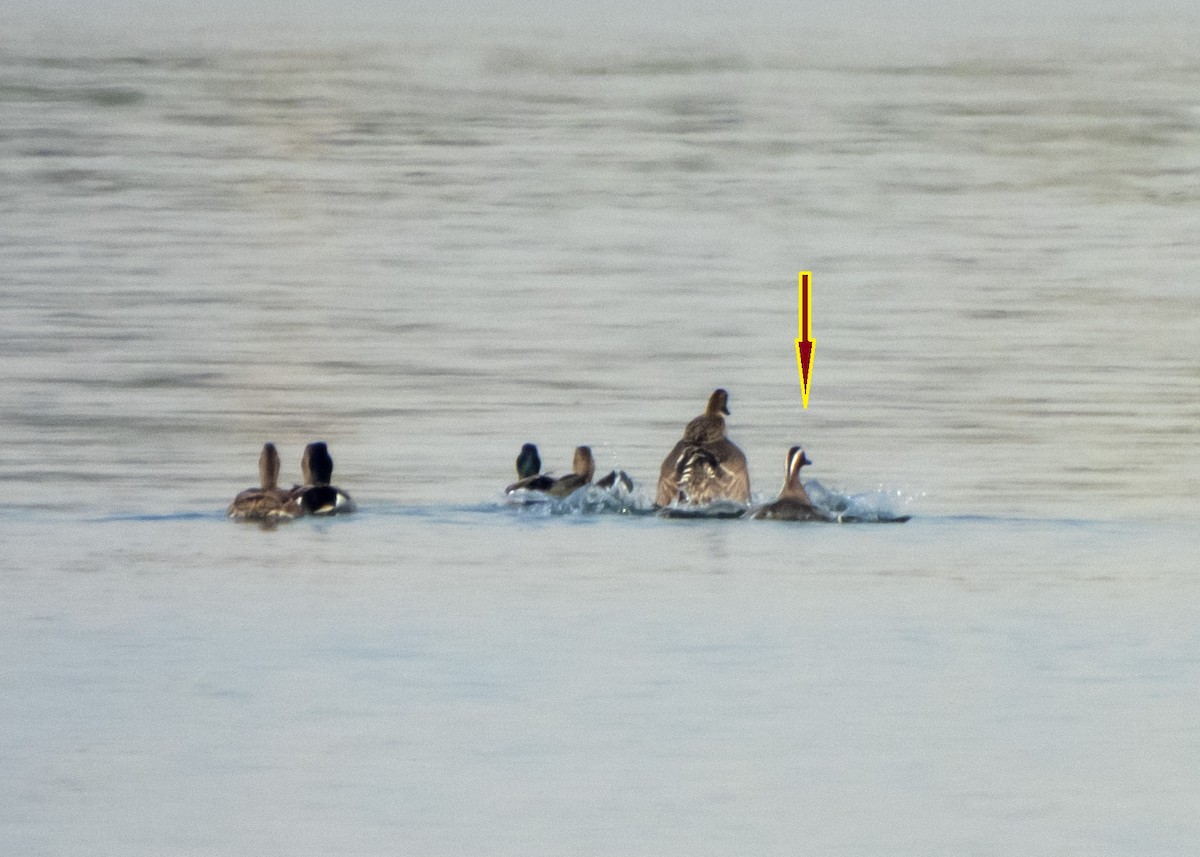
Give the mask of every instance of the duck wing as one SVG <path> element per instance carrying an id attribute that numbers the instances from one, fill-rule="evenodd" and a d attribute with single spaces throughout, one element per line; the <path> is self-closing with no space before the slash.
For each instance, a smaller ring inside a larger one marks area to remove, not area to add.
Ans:
<path id="1" fill-rule="evenodd" d="M 718 452 L 708 446 L 691 446 L 682 453 L 678 467 L 678 499 L 682 502 L 693 505 L 706 505 L 721 501 L 730 501 L 741 504 L 747 503 L 749 499 L 748 478 L 744 464 L 744 458 L 733 457 L 722 460 Z"/>
<path id="2" fill-rule="evenodd" d="M 553 481 L 553 483 L 545 492 L 556 497 L 566 497 L 573 493 L 577 490 L 589 484 L 590 480 L 585 475 L 572 473 Z"/>
<path id="3" fill-rule="evenodd" d="M 509 494 L 519 490 L 529 490 L 545 492 L 550 490 L 554 485 L 556 481 L 554 477 L 544 474 L 537 474 L 520 480 L 506 487 L 505 493 Z"/>
<path id="4" fill-rule="evenodd" d="M 750 489 L 747 460 L 744 454 L 736 444 L 726 438 L 721 439 L 704 447 L 720 466 L 720 489 L 722 493 L 720 498 L 746 504 L 750 503 Z"/>
<path id="5" fill-rule="evenodd" d="M 685 452 L 694 446 L 686 440 L 680 440 L 666 457 L 662 463 L 657 487 L 655 504 L 659 506 L 667 506 L 678 496 L 680 462 Z"/>
<path id="6" fill-rule="evenodd" d="M 623 470 L 613 470 L 599 480 L 594 483 L 599 487 L 606 490 L 616 489 L 629 493 L 633 492 L 633 482 L 631 477 Z"/>

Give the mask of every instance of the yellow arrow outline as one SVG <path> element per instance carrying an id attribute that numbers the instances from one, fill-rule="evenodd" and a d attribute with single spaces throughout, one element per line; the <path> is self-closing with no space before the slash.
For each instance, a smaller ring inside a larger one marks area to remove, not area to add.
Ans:
<path id="1" fill-rule="evenodd" d="M 812 307 L 811 271 L 800 271 L 798 277 L 798 337 L 795 341 L 798 371 L 802 393 L 802 403 L 805 410 L 808 406 L 812 368 L 815 357 L 816 340 L 811 337 Z M 801 347 L 802 342 L 810 343 L 809 368 L 809 376 L 805 377 Z M 805 301 L 806 286 L 808 286 L 808 302 Z"/>

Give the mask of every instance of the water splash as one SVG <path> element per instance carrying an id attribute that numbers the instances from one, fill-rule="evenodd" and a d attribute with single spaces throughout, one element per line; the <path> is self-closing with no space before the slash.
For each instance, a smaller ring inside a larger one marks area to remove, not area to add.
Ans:
<path id="1" fill-rule="evenodd" d="M 619 483 L 607 488 L 592 484 L 585 486 L 565 497 L 555 497 L 536 491 L 518 490 L 504 496 L 500 502 L 503 506 L 517 510 L 523 513 L 547 516 L 562 515 L 586 515 L 605 514 L 646 515 L 654 512 L 653 503 L 639 491 L 628 489 Z"/>
<path id="2" fill-rule="evenodd" d="M 816 507 L 830 516 L 831 520 L 841 523 L 895 523 L 907 521 L 911 516 L 909 509 L 915 498 L 901 491 L 881 486 L 874 491 L 855 494 L 844 494 L 825 487 L 817 480 L 805 482 L 805 489 Z"/>
<path id="3" fill-rule="evenodd" d="M 631 491 L 619 485 L 604 489 L 592 483 L 566 497 L 553 497 L 540 492 L 519 490 L 503 496 L 497 503 L 497 507 L 537 516 L 592 515 L 612 514 L 690 519 L 728 519 L 749 518 L 761 502 L 749 507 L 727 502 L 719 502 L 704 506 L 657 508 L 651 499 L 638 490 Z M 880 487 L 874 491 L 855 494 L 845 494 L 826 488 L 814 479 L 805 485 L 815 506 L 834 523 L 900 523 L 910 519 L 913 496 L 898 490 Z"/>

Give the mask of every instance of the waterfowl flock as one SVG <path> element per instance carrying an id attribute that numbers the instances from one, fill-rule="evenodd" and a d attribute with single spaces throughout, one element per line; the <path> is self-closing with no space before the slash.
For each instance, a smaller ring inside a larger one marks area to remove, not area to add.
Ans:
<path id="1" fill-rule="evenodd" d="M 742 450 L 726 436 L 725 416 L 729 416 L 729 393 L 718 388 L 710 395 L 704 412 L 687 423 L 682 436 L 661 463 L 653 511 L 668 517 L 746 517 L 769 520 L 847 522 L 863 519 L 822 509 L 813 503 L 799 477 L 802 468 L 813 463 L 801 446 L 792 446 L 786 453 L 784 483 L 776 500 L 756 508 L 752 504 L 748 463 Z M 228 517 L 248 521 L 273 522 L 301 517 L 345 514 L 356 510 L 355 503 L 346 492 L 332 484 L 333 461 L 325 442 L 308 443 L 300 459 L 303 482 L 285 490 L 278 486 L 280 459 L 274 443 L 265 443 L 259 458 L 259 486 L 241 491 L 227 509 Z M 542 460 L 535 444 L 524 443 L 515 461 L 517 480 L 504 488 L 507 501 L 519 505 L 565 499 L 592 486 L 618 496 L 630 497 L 635 483 L 624 470 L 614 470 L 593 483 L 596 463 L 590 446 L 575 447 L 571 471 L 560 477 L 542 471 Z M 908 515 L 874 519 L 892 522 L 908 521 Z"/>

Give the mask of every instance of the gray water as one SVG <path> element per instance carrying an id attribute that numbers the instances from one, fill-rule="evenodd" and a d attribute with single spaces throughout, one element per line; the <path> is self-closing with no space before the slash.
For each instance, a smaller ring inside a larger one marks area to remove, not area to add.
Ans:
<path id="1" fill-rule="evenodd" d="M 667 14 L 623 28 L 582 9 L 542 10 L 532 25 L 458 15 L 433 27 L 362 6 L 340 16 L 316 3 L 196 19 L 59 4 L 16 12 L 0 31 L 0 466 L 6 498 L 0 513 L 0 851 L 13 854 L 1192 854 L 1200 844 L 1199 616 L 1200 408 L 1200 68 L 1195 15 L 1098 10 L 857 15 Z M 747 452 L 756 496 L 775 496 L 787 447 L 800 441 L 815 462 L 805 475 L 852 502 L 914 516 L 907 525 L 820 526 L 512 509 L 499 500 L 521 442 L 536 441 L 549 468 L 567 470 L 574 445 L 591 444 L 601 469 L 624 467 L 650 496 L 659 462 L 716 385 L 731 390 L 730 436 Z M 232 495 L 255 482 L 259 447 L 274 440 L 293 481 L 305 442 L 326 439 L 360 514 L 263 530 L 223 519 Z M 797 271 L 813 270 L 815 360 L 809 409 L 802 408 L 794 354 Z"/>

